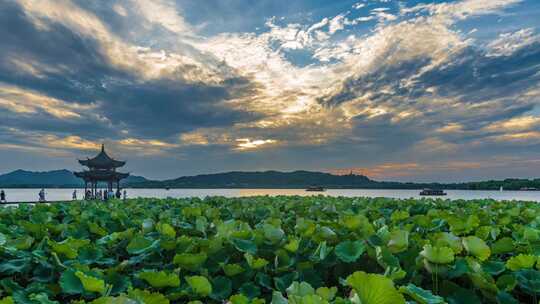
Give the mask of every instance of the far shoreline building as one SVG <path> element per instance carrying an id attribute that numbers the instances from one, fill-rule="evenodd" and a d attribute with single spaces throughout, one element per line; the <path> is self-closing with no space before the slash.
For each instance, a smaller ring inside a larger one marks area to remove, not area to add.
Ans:
<path id="1" fill-rule="evenodd" d="M 77 160 L 81 164 L 89 169 L 79 172 L 74 172 L 74 175 L 84 180 L 85 186 L 85 196 L 89 189 L 90 189 L 92 197 L 96 197 L 99 183 L 107 183 L 107 191 L 112 191 L 115 185 L 118 192 L 120 189 L 120 181 L 129 176 L 129 173 L 121 173 L 116 171 L 116 169 L 124 166 L 126 162 L 116 160 L 110 157 L 105 151 L 104 145 L 102 143 L 101 152 L 93 158 L 84 160 Z"/>

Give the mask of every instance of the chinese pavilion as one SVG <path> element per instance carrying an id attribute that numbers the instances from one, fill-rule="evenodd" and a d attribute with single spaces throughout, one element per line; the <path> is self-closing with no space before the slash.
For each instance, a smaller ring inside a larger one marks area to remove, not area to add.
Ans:
<path id="1" fill-rule="evenodd" d="M 116 172 L 116 169 L 125 165 L 125 161 L 119 161 L 112 158 L 105 152 L 104 144 L 102 146 L 101 151 L 98 155 L 91 159 L 79 160 L 79 163 L 84 166 L 88 167 L 88 169 L 81 172 L 75 172 L 74 174 L 78 177 L 83 179 L 85 183 L 85 194 L 87 193 L 89 185 L 93 197 L 95 198 L 99 182 L 107 183 L 107 190 L 113 190 L 115 184 L 118 191 L 120 190 L 120 180 L 129 176 L 129 173 L 124 173 Z"/>

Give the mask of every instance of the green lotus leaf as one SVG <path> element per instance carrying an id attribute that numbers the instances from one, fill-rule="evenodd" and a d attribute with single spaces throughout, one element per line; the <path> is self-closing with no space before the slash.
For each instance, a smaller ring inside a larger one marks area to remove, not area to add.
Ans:
<path id="1" fill-rule="evenodd" d="M 290 272 L 281 276 L 272 278 L 274 279 L 275 286 L 277 290 L 283 293 L 285 293 L 287 288 L 296 280 L 298 279 L 298 273 L 294 272 Z"/>
<path id="2" fill-rule="evenodd" d="M 504 272 L 506 270 L 505 265 L 505 263 L 497 261 L 485 261 L 482 265 L 482 269 L 486 272 L 490 274 L 495 276 L 500 274 Z"/>
<path id="3" fill-rule="evenodd" d="M 344 241 L 340 243 L 335 247 L 335 253 L 338 258 L 342 261 L 347 263 L 351 263 L 356 261 L 363 254 L 365 250 L 365 244 L 361 241 Z"/>
<path id="4" fill-rule="evenodd" d="M 509 292 L 513 290 L 517 284 L 517 280 L 515 276 L 512 274 L 506 274 L 498 277 L 496 283 L 497 287 L 502 290 Z"/>
<path id="5" fill-rule="evenodd" d="M 257 246 L 253 241 L 240 239 L 233 239 L 232 242 L 236 249 L 240 251 L 245 253 L 249 253 L 255 255 L 257 251 Z"/>
<path id="6" fill-rule="evenodd" d="M 158 223 L 157 227 L 157 231 L 163 236 L 170 238 L 175 238 L 176 236 L 176 232 L 175 230 L 170 224 L 166 223 Z"/>
<path id="7" fill-rule="evenodd" d="M 154 227 L 154 220 L 147 218 L 148 219 L 144 219 L 141 224 L 142 231 L 143 233 L 147 233 L 153 231 Z"/>
<path id="8" fill-rule="evenodd" d="M 396 222 L 408 219 L 410 216 L 409 212 L 408 212 L 404 210 L 397 210 L 393 212 L 390 218 L 393 222 Z"/>
<path id="9" fill-rule="evenodd" d="M 209 296 L 212 292 L 212 286 L 211 284 L 206 277 L 200 276 L 189 276 L 191 277 L 186 277 L 186 280 L 189 285 L 194 293 L 200 296 L 204 297 Z"/>
<path id="10" fill-rule="evenodd" d="M 271 304 L 288 304 L 288 300 L 284 297 L 283 296 L 280 292 L 275 291 L 272 293 L 272 297 Z"/>
<path id="11" fill-rule="evenodd" d="M 17 249 L 21 250 L 25 250 L 30 249 L 35 240 L 33 237 L 27 235 L 27 236 L 18 237 L 14 239 L 9 240 L 7 243 L 8 246 L 14 247 Z"/>
<path id="12" fill-rule="evenodd" d="M 4 261 L 0 262 L 0 274 L 8 275 L 12 275 L 18 273 L 23 273 L 29 270 L 31 266 L 31 259 L 27 258 L 19 258 L 17 259 L 5 259 Z"/>
<path id="13" fill-rule="evenodd" d="M 157 271 L 145 271 L 138 274 L 138 277 L 143 280 L 144 280 L 153 287 L 158 288 L 172 287 L 176 287 L 180 286 L 180 279 L 178 275 L 174 273 L 170 273 L 163 271 L 155 272 Z"/>
<path id="14" fill-rule="evenodd" d="M 475 215 L 473 214 L 468 216 L 466 220 L 461 219 L 463 218 L 457 217 L 452 217 L 448 219 L 448 223 L 449 223 L 451 231 L 455 234 L 458 235 L 462 235 L 468 233 L 469 233 L 479 226 L 480 222 L 479 218 Z"/>
<path id="15" fill-rule="evenodd" d="M 313 254 L 310 256 L 310 260 L 317 262 L 319 262 L 325 260 L 327 256 L 331 253 L 332 249 L 332 247 L 327 246 L 327 245 L 326 241 L 322 241 L 324 242 L 321 242 Z"/>
<path id="16" fill-rule="evenodd" d="M 528 227 L 525 227 L 523 231 L 523 239 L 526 241 L 532 242 L 539 241 L 540 239 L 540 230 Z"/>
<path id="17" fill-rule="evenodd" d="M 64 271 L 60 277 L 59 284 L 63 292 L 69 294 L 80 294 L 84 293 L 85 290 L 83 285 L 80 279 L 75 275 L 76 271 L 70 269 L 65 271 Z"/>
<path id="18" fill-rule="evenodd" d="M 84 290 L 90 292 L 95 292 L 103 294 L 105 291 L 106 286 L 104 280 L 88 275 L 80 271 L 76 271 L 74 276 L 78 277 L 83 286 Z"/>
<path id="19" fill-rule="evenodd" d="M 462 252 L 463 248 L 462 243 L 460 238 L 451 233 L 447 232 L 440 232 L 435 235 L 435 241 L 434 245 L 440 247 L 449 247 L 453 250 L 455 254 L 458 254 Z"/>
<path id="20" fill-rule="evenodd" d="M 10 296 L 6 296 L 8 297 L 5 297 L 1 299 L 0 300 L 0 304 L 13 304 L 15 303 L 13 299 L 14 298 Z"/>
<path id="21" fill-rule="evenodd" d="M 229 303 L 234 304 L 250 304 L 250 299 L 244 295 L 240 294 L 236 294 L 238 295 L 234 295 L 229 298 Z"/>
<path id="22" fill-rule="evenodd" d="M 137 302 L 125 296 L 114 297 L 108 296 L 104 296 L 106 297 L 101 297 L 96 299 L 89 303 L 92 304 L 133 304 L 137 303 Z"/>
<path id="23" fill-rule="evenodd" d="M 536 263 L 537 257 L 532 255 L 520 254 L 517 256 L 511 257 L 511 258 L 507 260 L 506 265 L 507 268 L 513 271 L 515 271 L 523 269 L 529 269 L 533 268 L 535 263 Z"/>
<path id="24" fill-rule="evenodd" d="M 163 294 L 156 292 L 151 292 L 146 290 L 134 289 L 129 291 L 128 292 L 128 297 L 130 298 L 139 301 L 136 303 L 153 304 L 169 304 L 170 302 Z M 130 304 L 132 303 L 127 302 Z"/>
<path id="25" fill-rule="evenodd" d="M 503 237 L 492 244 L 491 249 L 493 254 L 499 254 L 512 252 L 514 250 L 515 246 L 513 239 L 509 237 Z"/>
<path id="26" fill-rule="evenodd" d="M 215 300 L 224 300 L 228 298 L 231 294 L 232 292 L 232 281 L 228 278 L 223 276 L 219 276 L 212 279 L 211 285 L 212 283 L 212 292 L 209 297 Z"/>
<path id="27" fill-rule="evenodd" d="M 393 253 L 397 253 L 405 251 L 408 247 L 409 243 L 409 232 L 405 230 L 395 230 L 390 232 L 388 243 L 387 245 L 391 252 Z"/>
<path id="28" fill-rule="evenodd" d="M 144 253 L 151 250 L 152 248 L 156 247 L 158 241 L 153 241 L 149 239 L 142 236 L 135 236 L 129 243 L 126 248 L 127 252 L 132 255 L 136 255 Z"/>
<path id="29" fill-rule="evenodd" d="M 95 222 L 91 222 L 87 224 L 90 232 L 99 236 L 102 237 L 108 234 L 108 231 L 100 226 L 96 223 Z"/>
<path id="30" fill-rule="evenodd" d="M 467 251 L 470 254 L 476 257 L 480 260 L 483 261 L 487 259 L 491 255 L 491 251 L 489 246 L 481 239 L 475 236 L 469 236 L 464 238 L 463 237 L 462 242 L 464 247 Z"/>
<path id="31" fill-rule="evenodd" d="M 79 250 L 77 259 L 83 264 L 92 264 L 97 262 L 103 258 L 103 251 L 101 248 L 93 246 L 85 246 Z"/>
<path id="32" fill-rule="evenodd" d="M 405 300 L 402 294 L 397 291 L 392 280 L 381 275 L 377 274 L 369 274 L 362 271 L 358 271 L 346 278 L 347 284 L 353 288 L 362 304 L 405 304 Z"/>
<path id="33" fill-rule="evenodd" d="M 249 266 L 253 269 L 260 269 L 264 267 L 269 263 L 266 259 L 262 258 L 257 258 L 252 255 L 248 253 L 245 253 L 244 256 Z"/>
<path id="34" fill-rule="evenodd" d="M 412 299 L 420 304 L 441 304 L 446 303 L 444 299 L 439 296 L 433 295 L 433 293 L 429 291 L 416 286 L 416 285 L 409 283 L 408 285 L 400 287 L 399 291 L 404 294 L 409 295 Z"/>
<path id="35" fill-rule="evenodd" d="M 515 274 L 519 287 L 527 293 L 532 295 L 536 295 L 540 294 L 540 272 L 536 270 L 528 269 L 524 270 L 518 271 Z"/>
<path id="36" fill-rule="evenodd" d="M 176 254 L 173 259 L 173 263 L 178 265 L 183 268 L 185 268 L 191 271 L 195 271 L 199 269 L 206 261 L 208 256 L 204 253 L 182 253 L 180 254 Z"/>
<path id="37" fill-rule="evenodd" d="M 509 293 L 502 291 L 497 294 L 496 299 L 498 304 L 519 304 L 520 302 L 513 297 Z"/>
<path id="38" fill-rule="evenodd" d="M 244 295 L 251 299 L 253 299 L 261 295 L 261 292 L 260 287 L 259 287 L 255 284 L 251 282 L 246 282 L 239 288 L 239 292 Z"/>
<path id="39" fill-rule="evenodd" d="M 37 293 L 32 293 L 28 295 L 28 300 L 32 301 L 33 303 L 48 304 L 59 304 L 59 302 L 58 301 L 54 301 L 50 299 L 48 294 L 44 292 L 41 292 Z M 21 302 L 23 301 L 18 301 Z"/>
<path id="40" fill-rule="evenodd" d="M 116 295 L 121 293 L 125 291 L 130 287 L 131 287 L 131 281 L 129 276 L 126 276 L 112 270 L 109 270 L 106 275 L 105 277 L 105 281 L 108 285 L 112 286 L 109 293 L 111 295 Z"/>
<path id="41" fill-rule="evenodd" d="M 78 255 L 78 250 L 82 247 L 87 245 L 91 242 L 88 240 L 83 240 L 69 238 L 61 242 L 56 242 L 52 240 L 48 240 L 48 244 L 53 251 L 66 257 L 70 259 L 75 259 Z"/>
<path id="42" fill-rule="evenodd" d="M 2 245 L 6 244 L 7 240 L 6 235 L 0 232 L 0 246 L 4 246 Z"/>
<path id="43" fill-rule="evenodd" d="M 319 287 L 318 289 L 317 287 L 316 294 L 318 295 L 323 299 L 327 301 L 330 301 L 334 299 L 338 290 L 336 287 L 330 287 L 332 288 L 324 287 Z"/>
<path id="44" fill-rule="evenodd" d="M 195 225 L 195 229 L 198 231 L 202 232 L 203 234 L 206 233 L 206 226 L 208 225 L 208 221 L 207 221 L 206 217 L 202 216 L 200 216 L 196 218 Z"/>
<path id="45" fill-rule="evenodd" d="M 294 253 L 298 250 L 300 242 L 296 239 L 292 239 L 283 247 L 288 251 Z"/>
<path id="46" fill-rule="evenodd" d="M 322 227 L 317 227 L 316 232 L 316 236 L 319 241 L 328 241 L 333 240 L 337 238 L 337 234 L 329 227 L 324 226 Z"/>
<path id="47" fill-rule="evenodd" d="M 228 276 L 234 276 L 239 274 L 245 271 L 245 270 L 241 265 L 237 264 L 226 264 L 222 266 L 223 269 L 225 274 Z"/>
<path id="48" fill-rule="evenodd" d="M 298 282 L 294 281 L 286 290 L 288 297 L 295 296 L 301 297 L 305 296 L 315 294 L 315 290 L 309 283 L 305 282 Z"/>
<path id="49" fill-rule="evenodd" d="M 282 240 L 285 235 L 284 231 L 281 229 L 269 224 L 264 224 L 263 226 L 263 230 L 265 238 L 267 239 L 272 243 L 277 243 Z"/>
<path id="50" fill-rule="evenodd" d="M 424 245 L 423 249 L 420 253 L 425 259 L 432 263 L 439 264 L 448 264 L 454 262 L 454 252 L 451 248 L 447 247 L 441 247 L 428 245 Z"/>

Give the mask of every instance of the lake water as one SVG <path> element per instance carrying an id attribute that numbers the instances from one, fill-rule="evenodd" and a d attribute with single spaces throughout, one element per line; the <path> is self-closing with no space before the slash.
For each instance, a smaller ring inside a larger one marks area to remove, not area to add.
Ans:
<path id="1" fill-rule="evenodd" d="M 170 197 L 174 198 L 197 197 L 203 198 L 207 196 L 242 197 L 248 196 L 265 195 L 299 195 L 303 196 L 310 195 L 320 195 L 354 197 L 385 197 L 406 199 L 407 198 L 422 198 L 419 194 L 420 190 L 395 190 L 373 189 L 330 189 L 324 192 L 307 192 L 302 189 L 172 189 L 168 190 L 162 189 L 126 189 L 128 198 L 142 197 L 149 198 L 165 198 Z M 441 198 L 452 199 L 464 199 L 468 200 L 475 199 L 516 200 L 540 202 L 540 191 L 480 191 L 458 190 L 445 190 L 449 194 Z M 4 189 L 6 193 L 8 202 L 30 202 L 37 201 L 39 189 Z M 46 189 L 46 199 L 49 201 L 60 201 L 71 200 L 73 189 Z M 85 189 L 77 189 L 78 197 L 81 198 Z"/>

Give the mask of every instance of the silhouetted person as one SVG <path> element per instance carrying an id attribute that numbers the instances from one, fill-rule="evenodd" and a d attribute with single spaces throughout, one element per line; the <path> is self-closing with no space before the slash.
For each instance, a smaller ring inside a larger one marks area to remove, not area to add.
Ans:
<path id="1" fill-rule="evenodd" d="M 39 202 L 44 202 L 46 201 L 45 194 L 45 190 L 42 188 L 39 193 L 38 195 L 39 197 Z"/>
<path id="2" fill-rule="evenodd" d="M 119 189 L 116 191 L 116 198 L 119 199 L 121 198 L 121 193 Z"/>
<path id="3" fill-rule="evenodd" d="M 127 198 L 127 192 L 125 189 L 123 192 L 123 200 L 125 201 Z"/>
<path id="4" fill-rule="evenodd" d="M 72 200 L 77 200 L 77 192 L 76 188 L 73 192 L 72 196 Z"/>
<path id="5" fill-rule="evenodd" d="M 6 200 L 6 195 L 3 189 L 2 191 L 1 189 L 0 194 L 0 203 L 4 203 L 8 202 Z"/>

